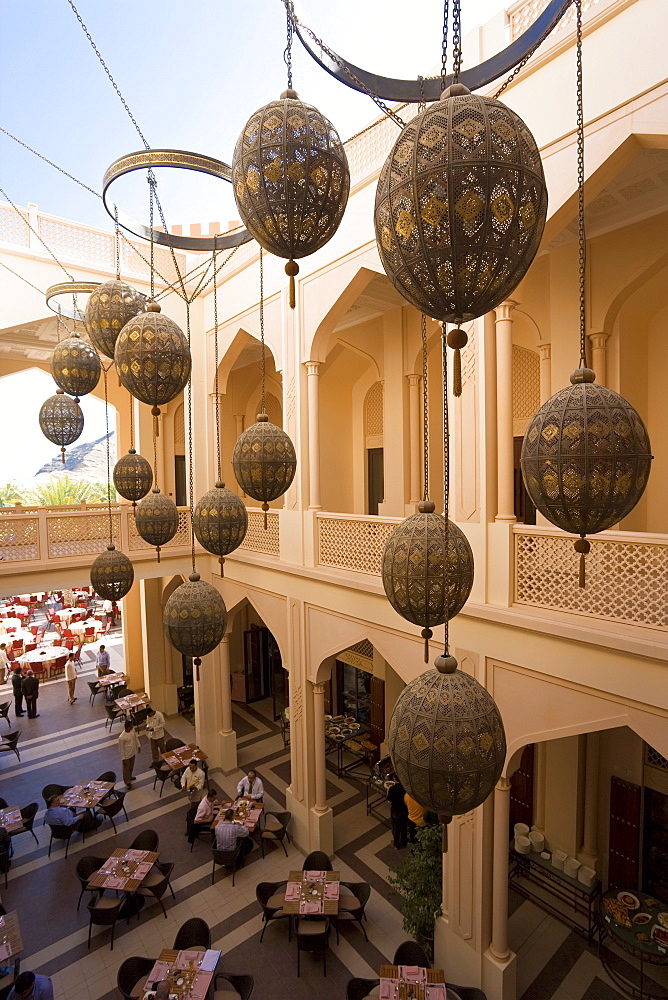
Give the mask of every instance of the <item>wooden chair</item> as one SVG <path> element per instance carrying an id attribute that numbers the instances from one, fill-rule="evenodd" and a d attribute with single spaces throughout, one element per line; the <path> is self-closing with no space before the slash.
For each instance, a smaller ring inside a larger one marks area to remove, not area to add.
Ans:
<path id="1" fill-rule="evenodd" d="M 300 957 L 301 951 L 315 952 L 322 951 L 323 955 L 323 973 L 326 978 L 326 959 L 329 942 L 330 924 L 329 919 L 311 919 L 297 918 L 295 933 L 297 945 L 297 976 L 300 977 Z"/>
<path id="2" fill-rule="evenodd" d="M 291 812 L 267 812 L 265 815 L 265 824 L 260 835 L 260 842 L 263 859 L 265 852 L 265 843 L 271 841 L 280 843 L 287 857 L 287 850 L 283 841 L 285 837 L 289 838 L 287 827 L 291 817 Z"/>
<path id="3" fill-rule="evenodd" d="M 174 940 L 173 947 L 174 950 L 189 950 L 193 949 L 206 950 L 211 949 L 211 933 L 208 925 L 202 918 L 194 917 L 186 921 L 180 928 Z"/>
<path id="4" fill-rule="evenodd" d="M 235 874 L 242 856 L 243 844 L 239 843 L 235 849 L 228 851 L 223 851 L 213 847 L 212 850 L 212 860 L 213 860 L 211 884 L 214 885 L 215 872 L 216 866 L 224 867 L 232 870 L 232 886 L 234 887 Z"/>
<path id="5" fill-rule="evenodd" d="M 124 960 L 119 967 L 117 974 L 117 987 L 125 1000 L 138 1000 L 143 994 L 143 988 L 146 978 L 153 968 L 154 960 L 149 958 L 134 956 Z"/>
<path id="6" fill-rule="evenodd" d="M 111 926 L 111 951 L 113 948 L 115 925 L 119 915 L 120 910 L 127 896 L 125 895 L 120 897 L 106 897 L 102 896 L 91 901 L 88 905 L 90 917 L 88 937 L 88 950 L 90 948 L 92 929 L 93 924 L 107 926 Z"/>
<path id="7" fill-rule="evenodd" d="M 260 943 L 262 943 L 264 933 L 269 922 L 273 920 L 287 919 L 289 939 L 291 941 L 291 915 L 282 910 L 285 903 L 285 894 L 279 890 L 286 888 L 287 881 L 280 882 L 261 882 L 256 887 L 256 898 L 263 911 L 263 927 L 260 938 Z"/>

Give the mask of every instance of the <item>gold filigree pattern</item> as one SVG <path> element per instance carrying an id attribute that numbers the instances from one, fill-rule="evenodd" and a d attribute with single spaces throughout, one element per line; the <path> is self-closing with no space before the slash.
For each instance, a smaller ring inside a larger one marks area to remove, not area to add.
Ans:
<path id="1" fill-rule="evenodd" d="M 119 378 L 124 387 L 136 398 L 155 407 L 163 405 L 175 398 L 184 388 L 190 375 L 191 357 L 186 337 L 174 321 L 160 312 L 148 311 L 135 316 L 123 328 L 119 334 L 114 353 L 115 362 Z"/>
<path id="2" fill-rule="evenodd" d="M 98 352 L 113 360 L 116 341 L 122 329 L 128 321 L 143 311 L 146 305 L 146 297 L 124 282 L 116 279 L 99 285 L 91 294 L 87 303 L 84 318 L 85 326 L 92 343 Z"/>

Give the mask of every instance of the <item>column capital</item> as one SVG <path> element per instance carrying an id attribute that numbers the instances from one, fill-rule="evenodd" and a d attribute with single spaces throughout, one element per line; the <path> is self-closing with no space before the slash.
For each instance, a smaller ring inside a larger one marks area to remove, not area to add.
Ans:
<path id="1" fill-rule="evenodd" d="M 606 332 L 591 332 L 586 335 L 591 343 L 592 348 L 597 349 L 604 349 L 610 334 Z"/>
<path id="2" fill-rule="evenodd" d="M 496 785 L 495 789 L 500 792 L 509 792 L 511 787 L 511 780 L 506 777 L 500 777 Z"/>
<path id="3" fill-rule="evenodd" d="M 409 381 L 409 385 L 412 387 L 419 386 L 422 376 L 419 374 L 410 373 L 405 376 Z"/>
<path id="4" fill-rule="evenodd" d="M 540 344 L 539 342 L 538 349 L 540 360 L 544 360 L 546 361 L 551 359 L 551 342 L 545 342 Z"/>
<path id="5" fill-rule="evenodd" d="M 319 682 L 317 683 L 313 683 L 313 691 L 314 695 L 324 695 L 326 686 L 325 683 Z"/>
<path id="6" fill-rule="evenodd" d="M 495 322 L 498 322 L 512 319 L 511 312 L 520 304 L 514 300 L 508 299 L 501 303 L 494 309 L 495 315 Z"/>
<path id="7" fill-rule="evenodd" d="M 310 376 L 312 375 L 317 376 L 319 375 L 319 368 L 322 362 L 318 361 L 305 361 L 304 364 L 307 370 L 307 375 Z"/>

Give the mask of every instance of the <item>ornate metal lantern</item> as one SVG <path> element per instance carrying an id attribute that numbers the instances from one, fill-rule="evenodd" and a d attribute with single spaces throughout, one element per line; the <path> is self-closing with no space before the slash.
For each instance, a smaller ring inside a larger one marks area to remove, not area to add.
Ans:
<path id="1" fill-rule="evenodd" d="M 146 308 L 146 296 L 117 278 L 101 284 L 91 293 L 86 306 L 84 318 L 85 326 L 92 343 L 99 353 L 113 360 L 116 341 L 122 329 L 128 321 Z"/>
<path id="2" fill-rule="evenodd" d="M 57 385 L 69 395 L 78 397 L 89 393 L 97 386 L 101 372 L 101 362 L 96 350 L 76 333 L 60 342 L 54 350 L 50 364 L 52 376 Z"/>
<path id="3" fill-rule="evenodd" d="M 430 501 L 423 501 L 418 506 L 419 513 L 411 516 L 397 526 L 386 541 L 383 552 L 381 573 L 386 596 L 395 610 L 404 618 L 414 624 L 423 626 L 422 635 L 425 640 L 425 662 L 428 662 L 428 641 L 432 634 L 432 627 L 451 619 L 459 613 L 469 596 L 473 582 L 474 567 L 472 550 L 466 537 L 456 524 L 433 512 L 436 506 Z"/>
<path id="4" fill-rule="evenodd" d="M 594 385 L 595 374 L 590 368 L 579 368 L 570 376 L 571 384 L 547 400 L 529 423 L 522 443 L 521 466 L 527 491 L 537 509 L 552 523 L 564 530 L 582 536 L 574 544 L 581 557 L 581 586 L 583 586 L 584 556 L 591 547 L 583 536 L 605 530 L 629 514 L 641 498 L 648 480 L 652 455 L 647 431 L 639 414 L 623 397 L 607 387 Z"/>
<path id="5" fill-rule="evenodd" d="M 173 501 L 161 493 L 156 486 L 137 506 L 135 512 L 135 522 L 138 534 L 148 543 L 156 547 L 158 563 L 160 560 L 160 549 L 174 537 L 178 529 L 179 517 L 177 508 Z"/>
<path id="6" fill-rule="evenodd" d="M 267 523 L 266 514 L 269 502 L 284 494 L 292 483 L 296 470 L 297 459 L 293 443 L 285 432 L 269 421 L 267 413 L 259 413 L 257 417 L 257 422 L 245 430 L 236 441 L 232 458 L 232 462 L 235 478 L 245 493 L 262 503 L 262 508 L 265 513 L 265 529 Z"/>
<path id="7" fill-rule="evenodd" d="M 214 488 L 206 493 L 196 505 L 193 516 L 193 527 L 196 538 L 206 550 L 218 556 L 222 568 L 224 556 L 235 550 L 243 541 L 247 531 L 248 521 L 246 509 L 241 499 L 225 487 L 224 483 L 219 481 Z"/>
<path id="8" fill-rule="evenodd" d="M 77 400 L 65 395 L 63 389 L 58 389 L 55 395 L 48 398 L 42 405 L 39 415 L 39 422 L 42 432 L 47 439 L 61 446 L 61 459 L 64 465 L 65 459 L 65 447 L 77 440 L 83 431 L 84 423 L 84 417 Z"/>
<path id="9" fill-rule="evenodd" d="M 435 660 L 435 668 L 424 672 L 406 686 L 397 700 L 388 731 L 388 745 L 395 772 L 408 793 L 425 808 L 444 818 L 464 813 L 480 805 L 492 791 L 502 772 L 506 751 L 505 734 L 501 717 L 493 698 L 477 680 L 457 668 L 454 656 L 442 655 Z"/>
<path id="10" fill-rule="evenodd" d="M 130 448 L 127 454 L 117 461 L 113 471 L 113 479 L 116 490 L 122 497 L 133 502 L 133 506 L 136 507 L 136 502 L 147 495 L 153 483 L 153 473 L 149 462 L 142 456 L 138 454 L 134 448 Z"/>
<path id="11" fill-rule="evenodd" d="M 119 600 L 129 592 L 134 580 L 134 570 L 130 559 L 122 552 L 116 550 L 114 544 L 110 542 L 106 551 L 97 556 L 91 567 L 90 578 L 91 584 L 96 593 L 103 598 L 115 601 Z"/>
<path id="12" fill-rule="evenodd" d="M 176 589 L 166 602 L 163 615 L 163 622 L 165 633 L 170 643 L 183 654 L 194 658 L 198 681 L 201 657 L 212 651 L 222 640 L 227 623 L 227 610 L 221 594 L 212 585 L 201 580 L 198 573 L 194 572 L 189 575 L 189 582 L 185 582 Z"/>
<path id="13" fill-rule="evenodd" d="M 160 313 L 160 306 L 154 302 L 148 302 L 147 311 L 135 316 L 122 328 L 117 340 L 114 355 L 116 366 L 121 383 L 134 397 L 152 406 L 152 414 L 157 417 L 160 412 L 159 407 L 175 398 L 185 388 L 191 369 L 191 354 L 186 337 L 174 321 Z"/>
<path id="14" fill-rule="evenodd" d="M 414 307 L 437 320 L 460 323 L 482 315 L 506 299 L 523 277 L 537 252 L 546 219 L 547 193 L 540 156 L 534 138 L 522 119 L 498 100 L 472 93 L 461 84 L 452 84 L 441 97 L 404 127 L 381 171 L 375 203 L 375 231 L 382 264 L 392 284 Z"/>
<path id="15" fill-rule="evenodd" d="M 291 88 L 282 93 L 280 100 L 271 102 L 254 113 L 243 128 L 236 145 L 232 162 L 232 181 L 238 211 L 247 229 L 262 247 L 280 257 L 288 259 L 285 269 L 291 280 L 291 305 L 294 306 L 294 278 L 299 270 L 295 260 L 310 255 L 327 243 L 339 226 L 347 202 L 350 183 L 349 169 L 344 147 L 334 127 L 317 109 L 299 100 L 297 93 Z"/>

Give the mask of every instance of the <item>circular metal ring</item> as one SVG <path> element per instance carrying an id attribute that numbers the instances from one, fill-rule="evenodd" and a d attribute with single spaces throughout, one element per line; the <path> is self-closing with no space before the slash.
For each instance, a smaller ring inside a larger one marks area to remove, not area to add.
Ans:
<path id="1" fill-rule="evenodd" d="M 70 309 L 54 305 L 52 300 L 62 295 L 90 294 L 99 287 L 100 282 L 91 282 L 69 281 L 55 284 L 47 288 L 45 295 L 47 307 L 55 313 L 67 318 L 83 322 L 84 318 L 84 312 L 76 308 Z"/>
<path id="2" fill-rule="evenodd" d="M 147 227 L 125 214 L 115 205 L 108 202 L 108 190 L 113 181 L 132 171 L 166 167 L 194 170 L 231 182 L 231 167 L 224 162 L 208 156 L 183 150 L 159 149 L 148 149 L 124 155 L 110 165 L 104 174 L 102 198 L 105 208 L 112 219 L 129 232 L 136 236 L 170 248 L 194 251 L 208 251 L 233 248 L 252 240 L 251 234 L 243 227 L 233 233 L 204 237 L 179 236 Z"/>

